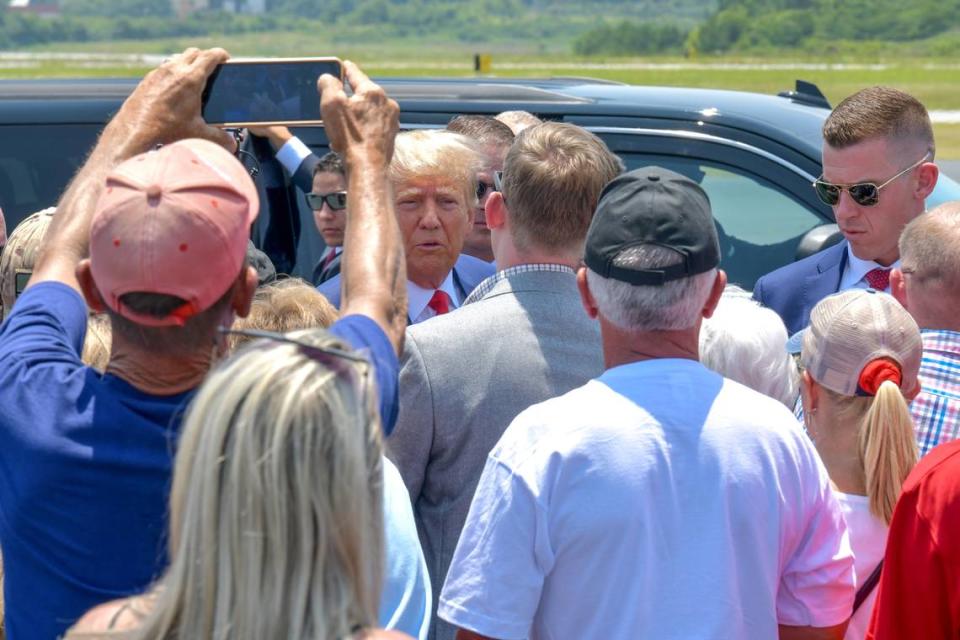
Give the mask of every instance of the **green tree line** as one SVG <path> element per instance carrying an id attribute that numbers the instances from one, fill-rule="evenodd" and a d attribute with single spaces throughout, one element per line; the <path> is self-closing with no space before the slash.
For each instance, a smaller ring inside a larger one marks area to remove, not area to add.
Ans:
<path id="1" fill-rule="evenodd" d="M 578 54 L 633 55 L 655 53 L 722 53 L 732 51 L 808 48 L 813 50 L 832 41 L 876 41 L 899 42 L 922 40 L 957 28 L 960 24 L 960 0 L 918 0 L 906 6 L 899 0 L 719 0 L 715 12 L 692 29 L 684 30 L 677 23 L 627 21 L 599 26 L 581 35 L 572 46 Z"/>

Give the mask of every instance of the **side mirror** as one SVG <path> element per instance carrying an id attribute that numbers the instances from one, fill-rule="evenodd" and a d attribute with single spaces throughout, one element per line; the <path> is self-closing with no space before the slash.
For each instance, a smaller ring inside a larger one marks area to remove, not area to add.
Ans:
<path id="1" fill-rule="evenodd" d="M 795 260 L 800 260 L 838 243 L 843 240 L 843 236 L 837 224 L 824 224 L 816 227 L 807 232 L 801 239 L 796 250 Z"/>

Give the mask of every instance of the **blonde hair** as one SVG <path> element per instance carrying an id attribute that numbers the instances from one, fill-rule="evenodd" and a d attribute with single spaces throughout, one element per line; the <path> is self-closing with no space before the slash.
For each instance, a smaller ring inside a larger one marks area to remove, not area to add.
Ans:
<path id="1" fill-rule="evenodd" d="M 585 239 L 603 187 L 623 170 L 622 163 L 597 136 L 578 126 L 567 123 L 548 122 L 525 129 L 516 139 L 505 159 L 502 186 L 503 197 L 509 211 L 511 235 L 515 245 L 522 250 L 536 247 L 556 251 L 572 251 L 581 256 Z"/>
<path id="2" fill-rule="evenodd" d="M 18 271 L 32 271 L 40 250 L 44 236 L 56 209 L 51 207 L 34 213 L 22 220 L 9 236 L 7 242 L 0 255 L 0 313 L 5 318 L 11 311 L 16 298 L 16 276 Z"/>
<path id="3" fill-rule="evenodd" d="M 349 636 L 355 628 L 376 626 L 383 569 L 382 443 L 369 366 L 278 341 L 261 340 L 244 346 L 211 373 L 194 398 L 185 420 L 176 462 L 170 501 L 170 566 L 159 585 L 156 607 L 136 637 L 154 640 L 213 638 L 220 640 L 261 640 L 265 638 L 329 639 Z M 321 329 L 288 334 L 290 338 L 315 347 L 349 349 L 345 344 Z"/>
<path id="4" fill-rule="evenodd" d="M 87 329 L 82 350 L 81 359 L 83 363 L 101 372 L 105 371 L 109 362 L 112 342 L 112 329 L 109 315 L 104 313 L 90 314 L 87 323 Z"/>
<path id="5" fill-rule="evenodd" d="M 484 167 L 484 158 L 477 144 L 465 136 L 445 130 L 412 130 L 397 135 L 389 173 L 395 191 L 410 181 L 422 178 L 437 178 L 448 181 L 461 187 L 465 204 L 472 209 L 478 205 L 477 195 L 478 173 Z"/>
<path id="6" fill-rule="evenodd" d="M 284 333 L 295 330 L 317 328 L 328 328 L 337 318 L 338 312 L 324 295 L 318 292 L 313 286 L 298 278 L 281 279 L 258 288 L 253 299 L 250 312 L 246 318 L 237 318 L 233 325 L 233 329 L 252 329 Z M 229 349 L 232 350 L 253 339 L 245 336 L 233 334 L 228 336 Z"/>
<path id="7" fill-rule="evenodd" d="M 885 381 L 880 385 L 875 396 L 844 396 L 820 385 L 820 389 L 837 407 L 837 424 L 857 425 L 859 457 L 864 473 L 870 512 L 885 523 L 889 523 L 904 480 L 916 463 L 918 455 L 913 421 L 906 401 L 897 385 L 891 381 Z"/>
<path id="8" fill-rule="evenodd" d="M 518 110 L 509 110 L 501 113 L 495 116 L 495 119 L 504 123 L 512 130 L 515 135 L 519 135 L 520 132 L 529 127 L 535 126 L 543 122 L 540 118 L 526 111 Z"/>

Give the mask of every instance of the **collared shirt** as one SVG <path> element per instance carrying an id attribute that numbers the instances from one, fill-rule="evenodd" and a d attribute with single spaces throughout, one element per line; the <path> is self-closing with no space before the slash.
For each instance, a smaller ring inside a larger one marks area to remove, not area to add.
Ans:
<path id="1" fill-rule="evenodd" d="M 841 280 L 839 290 L 842 291 L 855 288 L 866 289 L 871 287 L 865 279 L 866 274 L 875 269 L 888 269 L 899 268 L 901 263 L 899 259 L 891 265 L 885 266 L 879 264 L 871 260 L 864 260 L 855 256 L 848 245 L 846 250 L 847 254 L 847 262 Z M 889 285 L 884 291 L 890 293 Z"/>
<path id="2" fill-rule="evenodd" d="M 276 152 L 276 159 L 291 175 L 295 173 L 300 164 L 312 153 L 308 146 L 297 137 L 293 137 Z"/>
<path id="3" fill-rule="evenodd" d="M 464 305 L 473 303 L 484 297 L 488 293 L 501 281 L 513 275 L 522 273 L 533 272 L 562 272 L 576 273 L 573 269 L 566 265 L 547 263 L 541 264 L 522 264 L 504 269 L 487 278 L 478 285 L 463 303 Z"/>
<path id="4" fill-rule="evenodd" d="M 957 439 L 960 435 L 960 332 L 941 330 L 925 330 L 921 331 L 923 343 L 923 354 L 919 374 L 922 389 L 911 404 L 911 413 L 914 419 L 918 446 L 921 456 L 926 454 L 936 445 Z"/>
<path id="5" fill-rule="evenodd" d="M 436 290 L 423 288 L 408 280 L 407 284 L 408 304 L 408 315 L 412 324 L 421 322 L 437 315 L 428 305 Z M 441 290 L 448 294 L 451 300 L 451 310 L 460 306 L 460 299 L 454 281 L 452 269 L 439 288 Z"/>

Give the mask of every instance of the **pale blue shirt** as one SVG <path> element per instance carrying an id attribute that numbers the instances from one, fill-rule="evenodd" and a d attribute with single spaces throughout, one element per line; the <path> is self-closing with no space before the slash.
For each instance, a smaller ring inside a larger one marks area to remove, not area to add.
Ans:
<path id="1" fill-rule="evenodd" d="M 428 572 L 417 532 L 409 496 L 399 472 L 392 462 L 383 457 L 383 498 L 386 553 L 384 583 L 379 614 L 379 623 L 383 628 L 401 631 L 421 640 L 426 640 L 430 623 L 430 613 L 432 609 L 432 590 Z"/>
<path id="2" fill-rule="evenodd" d="M 423 288 L 408 279 L 407 285 L 408 303 L 408 315 L 413 323 L 418 323 L 438 315 L 428 305 L 436 290 Z M 451 311 L 459 307 L 461 303 L 456 288 L 453 277 L 452 269 L 442 283 L 439 289 L 447 293 L 451 301 Z"/>
<path id="3" fill-rule="evenodd" d="M 899 259 L 893 264 L 888 266 L 884 266 L 871 260 L 864 260 L 857 257 L 853 254 L 848 244 L 846 251 L 847 253 L 847 262 L 840 283 L 839 291 L 856 288 L 863 289 L 871 288 L 865 279 L 866 274 L 875 269 L 887 269 L 900 268 L 901 263 Z M 890 293 L 889 285 L 884 291 Z"/>

